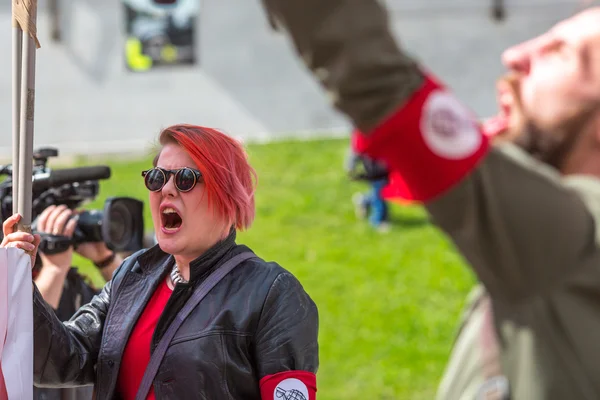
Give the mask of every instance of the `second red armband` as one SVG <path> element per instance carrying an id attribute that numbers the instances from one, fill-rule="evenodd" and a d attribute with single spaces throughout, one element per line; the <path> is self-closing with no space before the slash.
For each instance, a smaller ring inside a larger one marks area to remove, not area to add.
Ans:
<path id="1" fill-rule="evenodd" d="M 474 114 L 469 110 L 446 88 L 432 78 L 426 78 L 422 87 L 401 107 L 367 135 L 360 132 L 353 132 L 353 146 L 355 150 L 385 162 L 390 170 L 390 185 L 386 189 L 391 196 L 396 196 L 402 199 L 426 202 L 445 192 L 461 180 L 474 169 L 487 152 L 489 145 L 488 137 L 483 133 L 479 123 Z"/>
<path id="2" fill-rule="evenodd" d="M 306 371 L 286 371 L 263 377 L 260 381 L 261 400 L 316 400 L 316 374 Z"/>

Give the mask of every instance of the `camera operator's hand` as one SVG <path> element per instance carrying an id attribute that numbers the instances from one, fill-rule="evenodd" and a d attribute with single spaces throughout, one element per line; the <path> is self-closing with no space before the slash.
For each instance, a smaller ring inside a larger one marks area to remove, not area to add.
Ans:
<path id="1" fill-rule="evenodd" d="M 78 245 L 75 251 L 82 256 L 97 264 L 111 256 L 112 256 L 113 252 L 106 246 L 104 242 L 89 242 L 87 243 L 82 243 Z"/>
<path id="2" fill-rule="evenodd" d="M 120 265 L 123 260 L 120 256 L 108 248 L 104 242 L 90 242 L 88 243 L 82 243 L 78 245 L 75 251 L 82 256 L 93 262 L 95 266 L 99 269 L 101 274 L 106 281 L 110 280 L 115 269 Z"/>
<path id="3" fill-rule="evenodd" d="M 31 266 L 34 267 L 37 250 L 40 242 L 40 235 L 34 235 L 24 232 L 15 232 L 15 227 L 21 218 L 20 214 L 15 214 L 8 218 L 7 218 L 3 224 L 3 232 L 4 238 L 0 244 L 0 248 L 16 247 L 27 251 L 31 256 Z"/>
<path id="4" fill-rule="evenodd" d="M 55 254 L 44 254 L 41 250 L 39 254 L 43 265 L 35 279 L 35 282 L 44 300 L 54 309 L 58 309 L 63 290 L 64 284 L 72 263 L 73 247 L 69 246 L 68 250 Z M 77 221 L 72 210 L 63 205 L 57 206 L 52 205 L 46 208 L 40 215 L 37 222 L 37 230 L 42 233 L 65 236 L 71 238 L 76 227 Z"/>
<path id="5" fill-rule="evenodd" d="M 64 205 L 56 206 L 53 205 L 46 208 L 39 216 L 37 224 L 37 230 L 41 233 L 45 233 L 55 235 L 59 235 L 71 238 L 75 230 L 77 223 L 76 218 L 73 218 L 76 213 Z M 66 274 L 71 267 L 73 254 L 73 247 L 71 246 L 63 252 L 51 255 L 40 252 L 40 256 L 42 260 L 42 268 L 46 268 L 55 269 Z"/>

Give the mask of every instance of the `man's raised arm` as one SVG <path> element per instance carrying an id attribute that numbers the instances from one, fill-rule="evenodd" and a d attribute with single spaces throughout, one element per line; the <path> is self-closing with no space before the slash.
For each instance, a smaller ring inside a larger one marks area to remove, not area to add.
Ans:
<path id="1" fill-rule="evenodd" d="M 357 150 L 385 163 L 391 171 L 391 181 L 399 184 L 403 189 L 403 197 L 414 200 L 427 201 L 444 192 L 457 183 L 477 164 L 487 150 L 487 137 L 481 133 L 475 117 L 450 94 L 443 86 L 400 49 L 389 28 L 387 12 L 378 0 L 263 0 L 269 15 L 275 26 L 286 30 L 303 61 L 328 92 L 335 107 L 348 116 L 358 129 Z"/>
<path id="2" fill-rule="evenodd" d="M 477 118 L 438 81 L 400 50 L 390 31 L 385 10 L 379 0 L 263 0 L 274 25 L 286 30 L 304 62 L 331 95 L 333 103 L 361 130 L 355 139 L 359 151 L 385 162 L 389 168 L 391 181 L 403 198 L 425 203 L 435 222 L 450 235 L 492 295 L 518 299 L 553 286 L 582 253 L 581 245 L 594 243 L 595 231 L 591 228 L 600 216 L 590 214 L 578 196 L 566 187 L 560 176 L 516 149 L 505 151 L 490 149 L 488 136 L 483 133 Z M 593 244 L 585 249 L 593 252 L 598 249 Z"/>
<path id="3" fill-rule="evenodd" d="M 420 88 L 423 82 L 423 75 L 413 60 L 401 52 L 389 29 L 386 10 L 376 0 L 263 0 L 269 15 L 277 28 L 286 29 L 296 49 L 306 65 L 324 86 L 330 95 L 335 106 L 349 117 L 355 126 L 364 132 L 369 132 L 390 115 L 416 91 Z"/>

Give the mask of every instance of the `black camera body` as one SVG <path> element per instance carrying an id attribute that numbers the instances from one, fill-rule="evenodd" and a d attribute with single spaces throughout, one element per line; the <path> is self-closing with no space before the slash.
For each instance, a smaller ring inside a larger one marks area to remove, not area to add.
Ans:
<path id="1" fill-rule="evenodd" d="M 78 244 L 90 242 L 104 242 L 109 249 L 118 252 L 132 252 L 143 248 L 144 233 L 143 202 L 136 199 L 125 197 L 112 197 L 106 200 L 103 210 L 84 210 L 77 213 L 77 228 L 72 238 L 61 236 L 43 234 L 40 249 L 43 253 L 50 254 L 60 253 L 72 245 L 76 247 Z M 65 205 L 71 209 L 77 209 L 84 203 L 97 197 L 99 190 L 99 180 L 110 178 L 110 168 L 106 166 L 85 167 L 59 170 L 52 170 L 47 167 L 48 158 L 58 156 L 58 150 L 53 148 L 42 148 L 33 153 L 32 215 L 32 230 L 36 232 L 37 217 L 50 205 Z M 8 176 L 0 184 L 0 217 L 3 221 L 13 213 L 13 198 L 12 165 L 0 166 L 0 175 Z"/>

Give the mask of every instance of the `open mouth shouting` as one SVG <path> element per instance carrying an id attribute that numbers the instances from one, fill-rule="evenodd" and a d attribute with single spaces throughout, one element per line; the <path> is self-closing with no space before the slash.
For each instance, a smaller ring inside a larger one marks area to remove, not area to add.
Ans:
<path id="1" fill-rule="evenodd" d="M 170 205 L 162 205 L 160 208 L 161 230 L 164 233 L 168 234 L 172 234 L 177 232 L 181 229 L 183 222 L 179 211 Z"/>
<path id="2" fill-rule="evenodd" d="M 500 79 L 497 85 L 497 100 L 499 107 L 499 113 L 495 116 L 486 121 L 483 125 L 484 132 L 488 135 L 492 137 L 508 134 L 509 136 L 518 133 L 521 123 L 521 107 L 519 95 L 519 84 L 517 75 L 511 74 Z"/>

